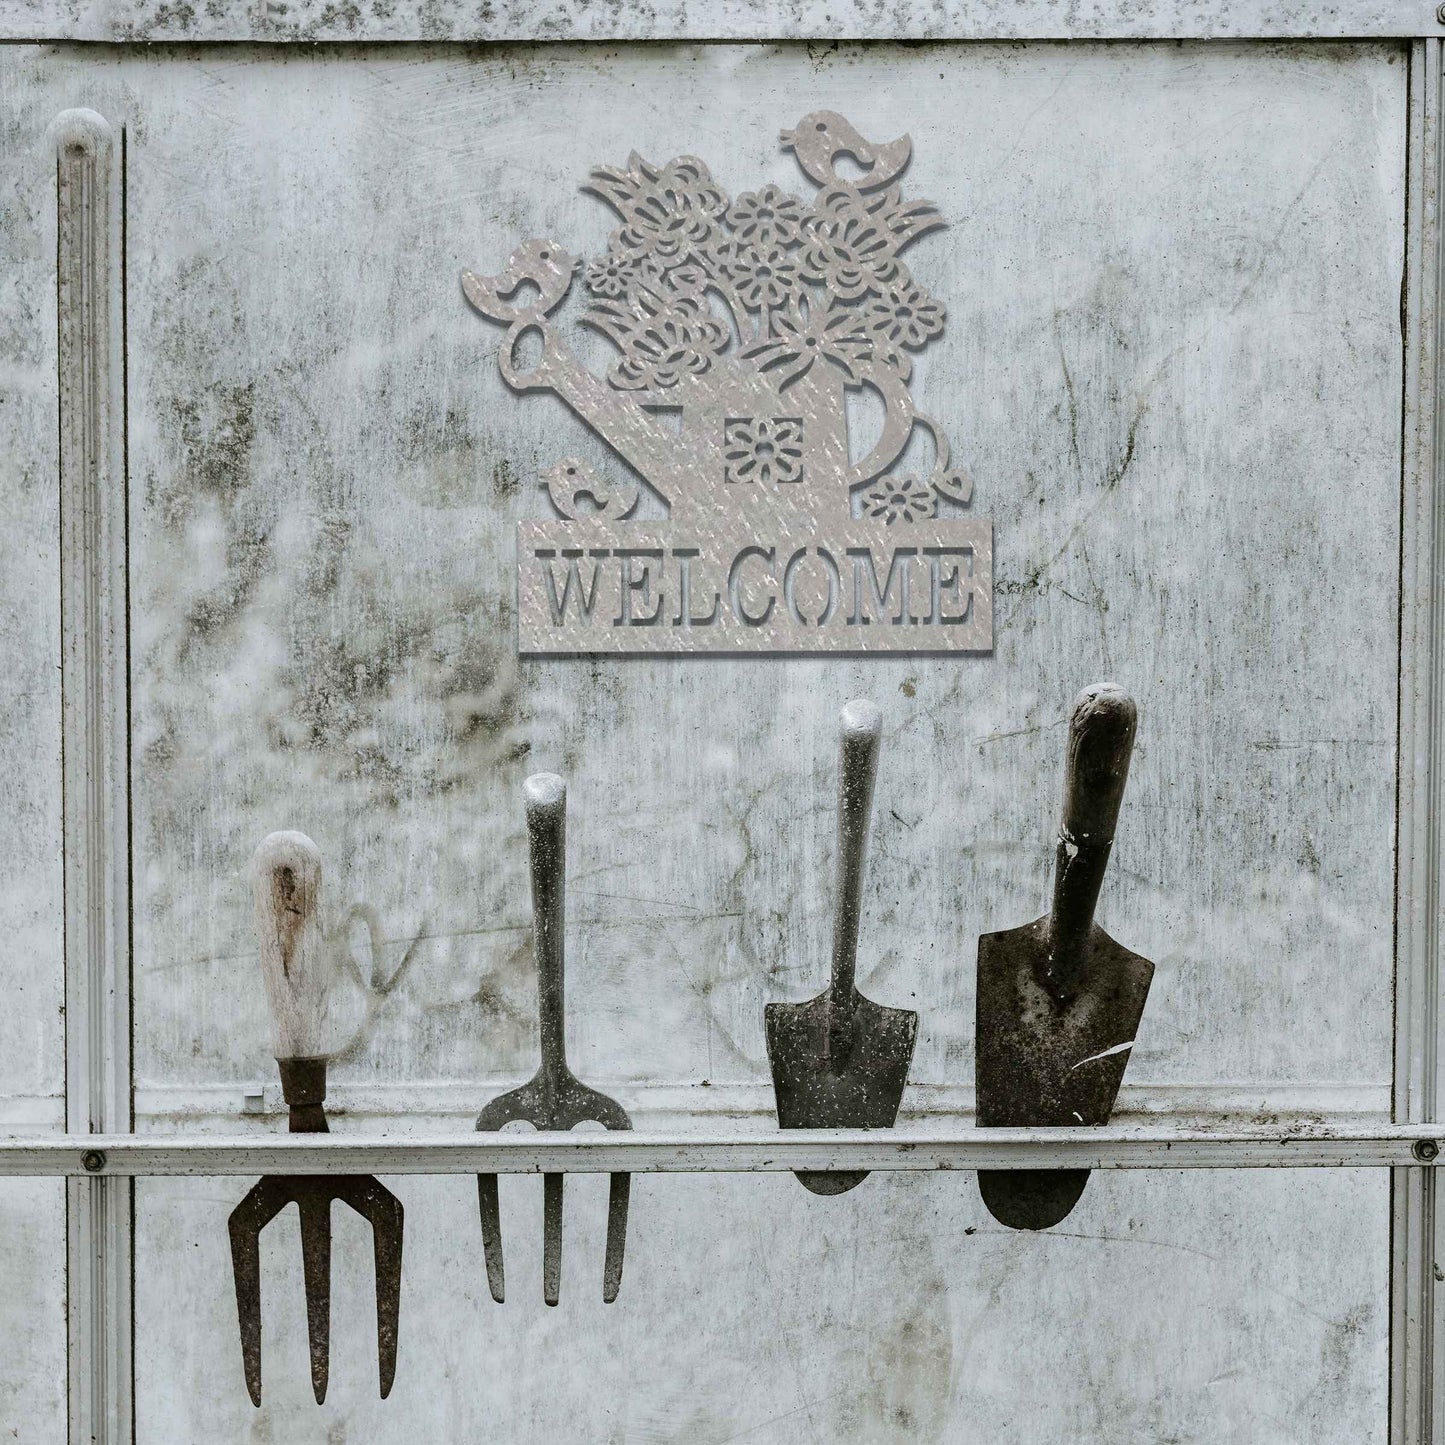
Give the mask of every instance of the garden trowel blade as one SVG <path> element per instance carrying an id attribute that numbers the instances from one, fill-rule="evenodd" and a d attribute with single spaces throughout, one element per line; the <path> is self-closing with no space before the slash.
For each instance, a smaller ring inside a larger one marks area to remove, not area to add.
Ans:
<path id="1" fill-rule="evenodd" d="M 765 1009 L 765 1025 L 779 1123 L 782 1128 L 891 1128 L 898 1112 L 916 1038 L 918 1017 L 916 1012 L 887 1007 L 855 994 L 851 1019 L 837 1049 L 828 1049 L 829 1008 L 827 992 L 803 1004 L 771 1003 Z M 867 1176 L 867 1171 L 796 1171 L 799 1182 L 815 1193 L 832 1196 L 853 1188 Z"/>
<path id="2" fill-rule="evenodd" d="M 984 1127 L 1065 1127 L 1108 1123 L 1145 1005 L 1155 965 L 1117 943 L 1096 924 L 1092 925 L 1087 964 L 1077 985 L 1063 1002 L 1046 987 L 1049 918 L 1045 917 L 1019 928 L 979 937 L 976 1021 L 977 1124 Z M 979 1171 L 979 1189 L 990 1212 L 1000 1223 L 1019 1229 L 1046 1229 L 1066 1218 L 1083 1191 L 1089 1170 Z"/>

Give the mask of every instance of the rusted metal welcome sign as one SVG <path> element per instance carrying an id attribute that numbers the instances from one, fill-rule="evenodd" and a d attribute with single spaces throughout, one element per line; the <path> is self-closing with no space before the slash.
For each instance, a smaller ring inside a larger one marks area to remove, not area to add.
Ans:
<path id="1" fill-rule="evenodd" d="M 550 240 L 526 241 L 499 276 L 462 275 L 465 295 L 484 316 L 509 326 L 499 355 L 501 374 L 514 391 L 553 391 L 642 478 L 611 483 L 575 457 L 560 462 L 542 478 L 557 517 L 518 528 L 519 650 L 524 653 L 988 651 L 992 645 L 992 534 L 990 521 L 971 515 L 972 483 L 953 463 L 944 429 L 916 407 L 909 389 L 914 354 L 943 332 L 945 307 L 914 281 L 900 253 L 943 222 L 930 202 L 905 199 L 897 180 L 912 155 L 909 137 L 874 146 L 837 113 L 818 110 L 781 137 L 818 188 L 810 203 L 771 184 L 730 199 L 698 158 L 683 156 L 658 167 L 633 153 L 624 169 L 595 169 L 586 188 L 606 201 L 622 219 L 604 254 L 584 267 L 589 304 L 581 319 L 621 353 L 602 379 L 582 364 L 549 317 L 565 299 L 581 261 Z M 853 461 L 847 413 L 848 392 L 867 387 L 883 401 L 884 421 L 867 454 Z M 925 477 L 900 468 L 918 429 L 932 440 L 932 469 Z M 636 518 L 646 484 L 659 517 Z M 841 176 L 834 163 L 847 156 L 857 176 Z"/>

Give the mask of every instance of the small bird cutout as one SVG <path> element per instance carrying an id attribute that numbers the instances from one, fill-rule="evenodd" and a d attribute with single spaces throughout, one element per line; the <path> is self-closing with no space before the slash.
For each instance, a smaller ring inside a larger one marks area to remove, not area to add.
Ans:
<path id="1" fill-rule="evenodd" d="M 784 148 L 793 150 L 800 166 L 814 180 L 824 186 L 850 184 L 865 192 L 887 185 L 903 171 L 911 157 L 911 138 L 907 135 L 882 145 L 871 144 L 841 115 L 833 111 L 822 110 L 809 113 L 794 129 L 783 131 L 779 136 Z M 849 181 L 835 173 L 834 163 L 838 157 L 847 154 L 868 171 L 864 177 Z"/>

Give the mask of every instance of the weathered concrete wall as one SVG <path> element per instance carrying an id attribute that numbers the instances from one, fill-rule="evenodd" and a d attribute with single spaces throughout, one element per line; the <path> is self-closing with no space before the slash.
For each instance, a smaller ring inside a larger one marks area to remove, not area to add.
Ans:
<path id="1" fill-rule="evenodd" d="M 970 1176 L 873 1176 L 844 1200 L 821 1202 L 788 1177 L 636 1178 L 626 1275 L 616 1304 L 600 1302 L 606 1187 L 596 1176 L 566 1184 L 567 1233 L 560 1306 L 541 1302 L 541 1182 L 502 1181 L 509 1300 L 499 1307 L 488 1296 L 471 1180 L 389 1180 L 408 1211 L 407 1265 L 397 1382 L 388 1402 L 376 1399 L 374 1308 L 366 1227 L 337 1211 L 331 1389 L 323 1409 L 311 1402 L 295 1215 L 282 1217 L 265 1247 L 265 1398 L 255 1412 L 241 1383 L 223 1222 L 240 1180 L 141 1185 L 137 1360 L 142 1441 L 171 1444 L 203 1437 L 293 1445 L 487 1438 L 511 1442 L 727 1442 L 949 1442 L 979 1438 L 1017 1445 L 1073 1441 L 1256 1441 L 1342 1445 L 1385 1441 L 1388 1184 L 1382 1172 L 1095 1175 L 1074 1215 L 1049 1236 L 1011 1235 L 989 1219 Z"/>
<path id="2" fill-rule="evenodd" d="M 813 62 L 803 51 L 506 52 L 496 58 L 152 58 L 131 64 L 131 362 L 137 780 L 137 1077 L 141 1087 L 265 1073 L 265 1037 L 238 877 L 255 841 L 282 824 L 309 829 L 329 860 L 333 902 L 369 908 L 384 944 L 362 967 L 388 980 L 418 937 L 407 976 L 378 1009 L 348 1062 L 358 1078 L 413 1080 L 516 1074 L 533 1050 L 519 780 L 544 767 L 571 779 L 576 1050 L 584 1070 L 619 1080 L 760 1080 L 762 1002 L 820 979 L 825 956 L 836 707 L 863 690 L 887 710 L 864 969 L 879 997 L 924 1004 L 916 1081 L 968 1079 L 973 938 L 1042 908 L 1067 702 L 1083 682 L 1113 675 L 1139 694 L 1143 722 L 1105 919 L 1161 969 L 1130 1081 L 1384 1081 L 1389 1075 L 1403 69 L 1394 53 L 1055 50 L 853 52 Z M 511 611 L 514 519 L 542 514 L 535 472 L 573 450 L 604 471 L 616 464 L 558 403 L 509 394 L 493 366 L 498 337 L 458 296 L 461 267 L 495 268 L 529 234 L 600 248 L 610 219 L 578 186 L 592 163 L 693 152 L 733 185 L 796 175 L 775 134 L 796 110 L 829 105 L 870 134 L 916 133 L 912 185 L 954 221 L 911 253 L 915 273 L 952 308 L 950 329 L 919 361 L 915 394 L 941 413 L 998 538 L 998 644 L 991 659 L 516 661 Z"/>
<path id="3" fill-rule="evenodd" d="M 647 1119 L 738 1109 L 766 1127 L 762 1003 L 816 992 L 827 964 L 836 708 L 861 692 L 883 705 L 886 730 L 859 971 L 869 994 L 923 1013 L 909 1110 L 968 1105 L 976 934 L 1033 918 L 1045 902 L 1066 704 L 1082 683 L 1110 675 L 1139 697 L 1141 732 L 1102 920 L 1159 967 L 1127 1085 L 1135 1106 L 1246 1101 L 1267 1112 L 1338 1099 L 1384 1108 L 1390 1069 L 1405 72 L 1392 47 L 680 48 L 464 51 L 8 50 L 0 59 L 26 191 L 44 205 L 43 125 L 63 106 L 90 103 L 127 127 L 135 803 L 136 1080 L 142 1128 L 194 1111 L 235 1126 L 245 1084 L 274 1078 L 242 880 L 249 851 L 273 827 L 302 827 L 322 846 L 343 991 L 336 1006 L 337 1096 L 404 1127 L 436 1127 L 532 1069 L 536 1040 L 519 781 L 542 767 L 571 779 L 570 1043 L 576 1068 Z M 572 1183 L 563 1307 L 538 1302 L 539 1188 L 503 1189 L 513 1300 L 487 1301 L 470 1184 L 403 1180 L 410 1230 L 400 1370 L 392 1403 L 376 1403 L 362 1234 L 340 1219 L 331 1400 L 308 1403 L 294 1225 L 267 1236 L 267 1405 L 252 1413 L 240 1376 L 222 1224 L 240 1181 L 138 1186 L 137 1367 L 141 1440 L 646 1439 L 1382 1440 L 1385 1392 L 1387 1180 L 1343 1175 L 1099 1176 L 1057 1239 L 998 1233 L 967 1179 L 880 1179 L 826 1204 L 786 1180 L 639 1181 L 623 1298 L 602 1312 L 598 1186 Z M 543 514 L 535 473 L 570 451 L 605 472 L 618 464 L 554 401 L 509 394 L 493 363 L 498 335 L 461 300 L 460 269 L 495 270 L 528 235 L 596 254 L 610 217 L 576 189 L 591 165 L 696 153 L 730 190 L 797 177 L 776 132 L 817 107 L 841 110 L 870 138 L 914 135 L 911 183 L 953 222 L 909 257 L 951 318 L 913 387 L 951 434 L 996 534 L 996 653 L 956 660 L 517 660 L 511 611 L 514 521 Z M 2 585 L 33 610 L 45 567 Z M 28 525 L 53 548 L 53 520 L 31 499 Z M 38 1054 L 55 1076 L 54 1022 Z"/>
<path id="4" fill-rule="evenodd" d="M 493 41 L 764 40 L 1074 40 L 1323 37 L 1367 38 L 1436 36 L 1440 25 L 1430 0 L 1074 0 L 1069 6 L 1022 6 L 1007 0 L 926 0 L 926 4 L 869 0 L 644 0 L 640 3 L 597 5 L 584 0 L 291 0 L 235 6 L 179 0 L 0 0 L 0 40 L 69 39 L 112 42 L 278 41 L 291 42 Z"/>

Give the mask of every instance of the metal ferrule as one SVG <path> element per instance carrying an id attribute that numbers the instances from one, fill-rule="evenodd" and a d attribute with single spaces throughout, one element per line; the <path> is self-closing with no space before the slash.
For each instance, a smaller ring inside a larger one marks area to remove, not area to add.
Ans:
<path id="1" fill-rule="evenodd" d="M 277 1059 L 284 1098 L 290 1112 L 289 1128 L 292 1133 L 329 1132 L 323 1105 L 326 1094 L 326 1058 L 321 1058 Z"/>

